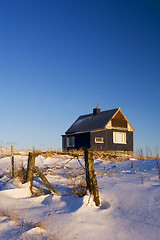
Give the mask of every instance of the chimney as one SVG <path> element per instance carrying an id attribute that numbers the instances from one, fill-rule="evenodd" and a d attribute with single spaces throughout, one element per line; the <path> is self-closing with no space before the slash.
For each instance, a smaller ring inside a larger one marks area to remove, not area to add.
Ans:
<path id="1" fill-rule="evenodd" d="M 93 109 L 93 115 L 98 115 L 96 114 L 100 113 L 100 109 L 97 105 L 97 107 Z"/>
<path id="2" fill-rule="evenodd" d="M 93 115 L 98 115 L 96 114 L 100 113 L 99 102 L 98 95 L 97 98 L 97 107 L 93 109 Z"/>

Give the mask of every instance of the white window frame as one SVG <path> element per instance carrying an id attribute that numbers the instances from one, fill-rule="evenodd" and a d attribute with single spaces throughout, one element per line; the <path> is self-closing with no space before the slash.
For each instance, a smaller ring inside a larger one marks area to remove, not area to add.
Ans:
<path id="1" fill-rule="evenodd" d="M 95 137 L 95 143 L 104 143 L 104 138 L 102 137 Z"/>
<path id="2" fill-rule="evenodd" d="M 75 147 L 75 136 L 68 136 L 67 139 L 67 147 Z"/>
<path id="3" fill-rule="evenodd" d="M 126 132 L 113 132 L 113 143 L 118 144 L 127 144 L 126 139 Z"/>

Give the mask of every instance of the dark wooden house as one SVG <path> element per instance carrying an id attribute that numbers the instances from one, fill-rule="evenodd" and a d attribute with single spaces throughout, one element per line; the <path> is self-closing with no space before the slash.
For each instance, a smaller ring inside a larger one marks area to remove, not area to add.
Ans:
<path id="1" fill-rule="evenodd" d="M 65 150 L 85 148 L 89 148 L 94 149 L 99 151 L 120 152 L 124 152 L 129 154 L 133 154 L 133 134 L 134 130 L 133 128 L 123 113 L 120 108 L 104 111 L 100 111 L 99 107 L 93 109 L 93 113 L 91 114 L 83 115 L 78 118 L 65 133 L 65 135 L 62 135 L 62 149 Z"/>

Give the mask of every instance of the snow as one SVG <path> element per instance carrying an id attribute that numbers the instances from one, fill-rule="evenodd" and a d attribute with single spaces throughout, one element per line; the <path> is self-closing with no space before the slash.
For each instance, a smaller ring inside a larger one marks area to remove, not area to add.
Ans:
<path id="1" fill-rule="evenodd" d="M 72 161 L 69 155 L 57 155 L 52 158 L 40 156 L 36 157 L 36 164 L 43 172 L 54 188 L 57 188 L 58 195 L 50 194 L 39 178 L 35 176 L 33 183 L 35 189 L 42 189 L 45 194 L 32 197 L 31 196 L 29 183 L 21 184 L 17 178 L 13 179 L 10 178 L 10 157 L 5 157 L 0 159 L 0 239 L 43 239 L 77 239 L 84 239 L 88 240 L 93 239 L 126 240 L 130 239 L 149 240 L 159 239 L 160 231 L 160 182 L 158 174 L 157 159 L 147 159 L 142 161 L 133 159 L 122 162 L 109 162 L 98 159 L 95 160 L 95 167 L 101 203 L 100 208 L 96 207 L 88 192 L 84 197 L 78 197 L 75 193 L 78 185 L 83 182 L 84 170 L 75 157 Z M 15 163 L 17 168 L 21 166 L 27 167 L 27 156 L 21 156 L 15 155 Z M 80 158 L 81 163 L 84 167 L 84 159 Z M 131 164 L 133 160 L 133 169 Z"/>

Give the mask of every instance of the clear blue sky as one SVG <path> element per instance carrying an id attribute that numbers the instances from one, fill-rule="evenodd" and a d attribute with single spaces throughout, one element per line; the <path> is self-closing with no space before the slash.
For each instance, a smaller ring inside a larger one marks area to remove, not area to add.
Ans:
<path id="1" fill-rule="evenodd" d="M 35 0 L 0 0 L 0 123 L 0 139 L 3 145 L 14 143 L 16 148 L 27 148 L 31 147 L 61 149 L 61 136 L 66 131 L 79 115 L 90 113 L 97 103 L 97 95 L 99 96 L 100 108 L 104 110 L 120 107 L 134 128 L 134 149 L 148 146 L 153 149 L 158 146 L 160 153 L 160 1 L 136 0 L 132 1 L 124 0 L 63 0 Z"/>

